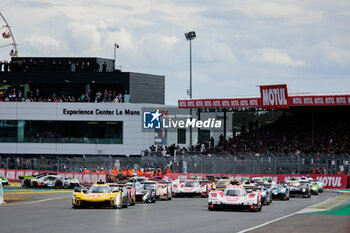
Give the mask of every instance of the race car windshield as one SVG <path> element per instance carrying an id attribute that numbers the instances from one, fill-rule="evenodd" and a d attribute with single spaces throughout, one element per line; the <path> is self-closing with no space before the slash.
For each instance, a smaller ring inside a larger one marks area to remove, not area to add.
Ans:
<path id="1" fill-rule="evenodd" d="M 184 187 L 195 187 L 196 186 L 196 182 L 186 182 L 184 185 Z"/>
<path id="2" fill-rule="evenodd" d="M 290 184 L 290 186 L 296 187 L 300 186 L 300 182 L 298 181 L 291 181 Z"/>
<path id="3" fill-rule="evenodd" d="M 109 193 L 110 191 L 110 189 L 106 186 L 93 186 L 92 188 L 91 186 L 89 193 Z"/>
<path id="4" fill-rule="evenodd" d="M 229 189 L 225 190 L 224 195 L 229 196 L 241 196 L 242 190 L 234 189 L 227 190 Z"/>
<path id="5" fill-rule="evenodd" d="M 47 177 L 43 180 L 48 181 L 53 181 L 57 179 L 54 177 Z"/>
<path id="6" fill-rule="evenodd" d="M 145 189 L 153 189 L 154 188 L 154 184 L 144 184 L 143 187 Z"/>
<path id="7" fill-rule="evenodd" d="M 218 185 L 226 185 L 227 183 L 227 181 L 220 181 L 219 180 Z"/>

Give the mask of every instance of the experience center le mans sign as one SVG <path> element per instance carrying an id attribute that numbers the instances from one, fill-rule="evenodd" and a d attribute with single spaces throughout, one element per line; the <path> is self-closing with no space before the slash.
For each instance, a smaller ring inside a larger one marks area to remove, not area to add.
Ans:
<path id="1" fill-rule="evenodd" d="M 197 109 L 202 108 L 250 108 L 275 109 L 285 109 L 294 106 L 327 106 L 346 105 L 350 105 L 350 93 L 342 94 L 338 94 L 334 93 L 325 95 L 321 94 L 288 94 L 287 88 L 287 84 L 280 84 L 276 85 L 260 85 L 260 97 L 248 97 L 226 98 L 212 98 L 200 99 L 178 100 L 178 108 L 193 108 Z"/>
<path id="2" fill-rule="evenodd" d="M 129 109 L 119 110 L 117 109 L 113 110 L 99 109 L 97 108 L 93 110 L 89 109 L 90 110 L 82 109 L 73 109 L 63 108 L 63 115 L 70 115 L 68 116 L 77 115 L 140 115 L 140 111 L 136 111 Z"/>

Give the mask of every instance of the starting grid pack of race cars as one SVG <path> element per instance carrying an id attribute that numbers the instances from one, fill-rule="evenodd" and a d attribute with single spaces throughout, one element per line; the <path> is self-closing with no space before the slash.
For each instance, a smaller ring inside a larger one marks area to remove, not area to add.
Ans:
<path id="1" fill-rule="evenodd" d="M 154 203 L 158 200 L 171 200 L 175 197 L 200 197 L 208 199 L 208 210 L 212 211 L 224 209 L 256 211 L 261 211 L 263 206 L 271 204 L 274 199 L 288 201 L 290 197 L 299 196 L 309 198 L 313 195 L 317 195 L 323 192 L 323 182 L 307 177 L 293 177 L 289 181 L 276 183 L 269 178 L 256 177 L 252 178 L 231 179 L 226 177 L 207 177 L 207 179 L 192 177 L 190 180 L 183 177 L 173 180 L 166 176 L 158 176 L 151 178 L 137 176 L 121 181 L 115 181 L 110 183 L 98 182 L 90 186 L 81 186 L 78 180 L 71 178 L 63 178 L 57 174 L 53 173 L 42 173 L 34 176 L 24 176 L 20 177 L 22 186 L 33 188 L 67 188 L 74 189 L 72 197 L 72 208 L 79 208 L 101 207 L 122 208 L 135 205 L 137 202 Z M 3 186 L 8 183 L 4 179 Z"/>

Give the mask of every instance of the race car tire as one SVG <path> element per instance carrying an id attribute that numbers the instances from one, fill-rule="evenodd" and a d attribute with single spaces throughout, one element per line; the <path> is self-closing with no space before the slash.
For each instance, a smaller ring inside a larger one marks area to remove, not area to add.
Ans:
<path id="1" fill-rule="evenodd" d="M 38 187 L 37 182 L 32 182 L 31 185 L 31 187 L 36 188 Z"/>
<path id="2" fill-rule="evenodd" d="M 25 180 L 23 183 L 23 186 L 26 187 L 31 187 L 30 181 L 29 180 Z"/>
<path id="3" fill-rule="evenodd" d="M 124 199 L 124 201 L 122 207 L 123 208 L 128 208 L 128 203 L 127 199 Z"/>
<path id="4" fill-rule="evenodd" d="M 62 188 L 63 186 L 63 182 L 61 180 L 57 180 L 55 183 L 55 188 Z"/>
<path id="5" fill-rule="evenodd" d="M 72 205 L 73 210 L 74 209 L 78 209 L 80 207 L 76 205 Z"/>

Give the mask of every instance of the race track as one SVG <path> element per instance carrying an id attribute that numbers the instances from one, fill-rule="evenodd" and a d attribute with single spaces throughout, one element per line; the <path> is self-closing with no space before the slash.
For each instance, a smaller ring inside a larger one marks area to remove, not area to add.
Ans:
<path id="1" fill-rule="evenodd" d="M 131 233 L 136 232 L 163 233 L 167 232 L 182 233 L 187 233 L 199 232 L 203 233 L 224 232 L 238 232 L 264 223 L 293 213 L 337 195 L 335 192 L 326 192 L 317 196 L 312 196 L 312 198 L 293 198 L 288 201 L 275 201 L 269 206 L 264 206 L 261 212 L 208 211 L 207 206 L 207 199 L 195 198 L 174 199 L 171 201 L 158 201 L 154 204 L 140 204 L 124 209 L 71 209 L 71 195 L 67 194 L 54 194 L 49 197 L 45 195 L 49 200 L 43 199 L 30 202 L 19 202 L 0 206 L 0 224 L 2 233 L 24 232 L 28 233 L 49 232 L 53 233 L 76 232 L 92 233 L 99 232 L 124 232 Z"/>

